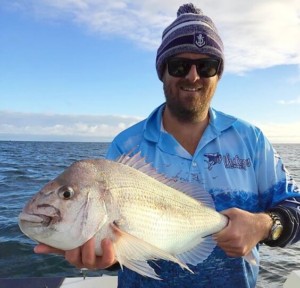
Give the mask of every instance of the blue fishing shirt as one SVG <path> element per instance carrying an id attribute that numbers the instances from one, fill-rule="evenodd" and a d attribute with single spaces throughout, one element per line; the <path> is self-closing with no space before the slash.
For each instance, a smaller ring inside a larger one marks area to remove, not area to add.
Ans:
<path id="1" fill-rule="evenodd" d="M 157 171 L 169 177 L 184 181 L 200 184 L 212 196 L 217 212 L 234 207 L 256 213 L 265 211 L 288 198 L 300 196 L 299 189 L 286 170 L 279 156 L 261 131 L 256 127 L 246 122 L 210 108 L 210 121 L 199 143 L 194 155 L 189 154 L 177 141 L 174 137 L 163 129 L 162 120 L 163 104 L 153 111 L 151 115 L 146 119 L 120 133 L 112 142 L 107 154 L 107 159 L 116 160 L 120 155 L 141 151 L 142 156 L 155 167 Z M 178 287 L 182 288 L 205 287 L 229 287 L 254 287 L 257 279 L 259 267 L 251 265 L 242 258 L 229 258 L 222 249 L 216 246 L 211 255 L 204 261 L 196 266 L 190 266 L 195 274 L 183 270 L 175 263 L 164 261 L 158 261 L 151 265 L 163 280 L 156 280 L 142 276 L 126 268 L 118 274 L 118 287 L 122 288 L 139 287 Z M 259 263 L 258 245 L 253 250 Z M 293 242 L 299 240 L 295 238 Z"/>

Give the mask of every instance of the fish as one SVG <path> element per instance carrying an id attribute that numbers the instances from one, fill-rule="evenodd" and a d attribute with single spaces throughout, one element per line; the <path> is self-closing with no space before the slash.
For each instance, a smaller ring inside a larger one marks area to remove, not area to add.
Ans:
<path id="1" fill-rule="evenodd" d="M 216 211 L 212 197 L 198 184 L 183 182 L 162 175 L 138 153 L 132 156 L 123 155 L 116 161 L 99 158 L 76 161 L 34 195 L 24 207 L 19 216 L 19 226 L 22 232 L 30 238 L 38 242 L 43 243 L 62 250 L 70 250 L 80 246 L 94 236 L 98 244 L 102 239 L 107 238 L 112 241 L 116 259 L 123 270 L 124 266 L 144 276 L 159 280 L 161 279 L 148 262 L 160 259 L 177 263 L 181 268 L 193 273 L 191 266 L 195 266 L 205 260 L 212 252 L 217 244 L 211 236 L 227 226 L 229 220 L 226 216 Z M 95 251 L 96 255 L 102 255 L 101 245 L 96 245 Z"/>

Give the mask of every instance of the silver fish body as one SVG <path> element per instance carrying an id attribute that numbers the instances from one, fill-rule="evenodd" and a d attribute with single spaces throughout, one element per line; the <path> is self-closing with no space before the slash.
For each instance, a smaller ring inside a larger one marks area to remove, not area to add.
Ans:
<path id="1" fill-rule="evenodd" d="M 27 203 L 19 217 L 19 226 L 23 233 L 37 241 L 64 250 L 68 250 L 78 247 L 94 236 L 98 242 L 105 238 L 109 238 L 113 241 L 116 257 L 119 263 L 145 276 L 159 279 L 154 270 L 148 265 L 147 260 L 163 259 L 177 263 L 183 268 L 193 272 L 186 264 L 196 265 L 204 260 L 210 255 L 216 244 L 210 235 L 219 231 L 227 225 L 228 219 L 223 215 L 215 211 L 211 197 L 197 185 L 186 183 L 179 183 L 172 179 L 168 179 L 158 173 L 137 154 L 131 158 L 124 156 L 119 162 L 115 162 L 103 159 L 91 160 L 82 160 L 74 163 L 55 179 L 47 184 Z M 96 254 L 102 255 L 101 247 L 97 245 Z"/>

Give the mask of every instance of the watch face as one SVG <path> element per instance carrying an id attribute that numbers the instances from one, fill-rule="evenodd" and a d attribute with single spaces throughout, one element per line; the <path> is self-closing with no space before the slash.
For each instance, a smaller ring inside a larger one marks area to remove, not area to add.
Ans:
<path id="1" fill-rule="evenodd" d="M 282 225 L 280 217 L 275 213 L 274 212 L 270 212 L 269 215 L 271 218 L 273 222 L 273 223 L 269 237 L 269 240 L 274 241 L 278 239 L 281 235 L 283 230 L 283 225 Z"/>
<path id="2" fill-rule="evenodd" d="M 283 227 L 280 225 L 278 225 L 273 231 L 272 236 L 272 240 L 277 240 L 280 236 L 283 230 Z"/>

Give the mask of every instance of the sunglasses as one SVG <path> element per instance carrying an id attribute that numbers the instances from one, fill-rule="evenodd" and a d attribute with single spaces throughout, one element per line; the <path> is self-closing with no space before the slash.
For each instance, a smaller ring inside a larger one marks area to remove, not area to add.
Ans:
<path id="1" fill-rule="evenodd" d="M 211 58 L 195 59 L 179 58 L 173 57 L 175 58 L 170 58 L 167 62 L 168 70 L 169 74 L 174 77 L 185 77 L 189 72 L 193 64 L 194 66 L 195 64 L 198 75 L 201 77 L 207 78 L 215 76 L 218 72 L 220 66 L 221 60 L 219 59 Z"/>

